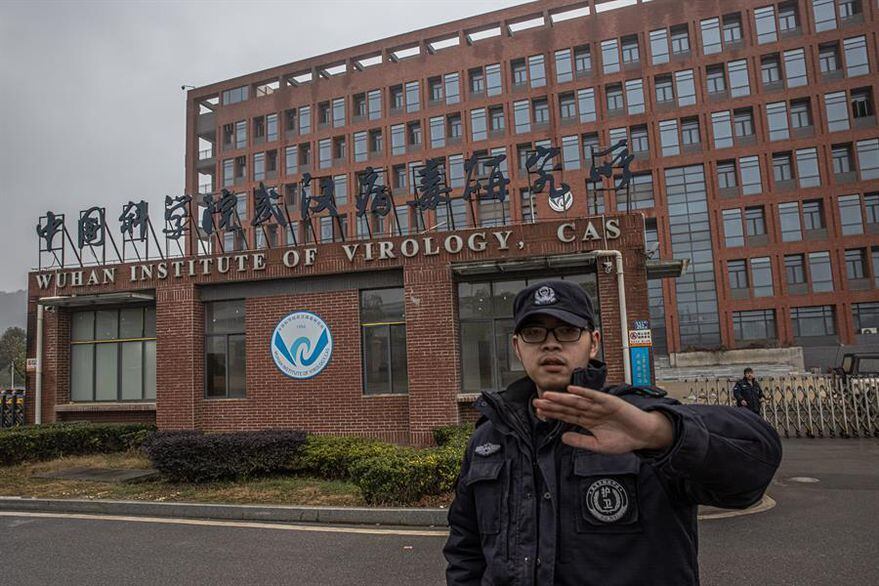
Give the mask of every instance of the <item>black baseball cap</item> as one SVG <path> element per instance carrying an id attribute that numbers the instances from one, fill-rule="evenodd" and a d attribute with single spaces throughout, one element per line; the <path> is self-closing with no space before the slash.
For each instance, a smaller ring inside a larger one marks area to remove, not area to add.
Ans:
<path id="1" fill-rule="evenodd" d="M 567 281 L 554 280 L 540 282 L 529 286 L 519 292 L 513 302 L 513 309 L 515 324 L 515 332 L 519 331 L 529 317 L 541 314 L 553 316 L 569 324 L 591 330 L 595 330 L 595 319 L 592 301 L 580 285 Z"/>

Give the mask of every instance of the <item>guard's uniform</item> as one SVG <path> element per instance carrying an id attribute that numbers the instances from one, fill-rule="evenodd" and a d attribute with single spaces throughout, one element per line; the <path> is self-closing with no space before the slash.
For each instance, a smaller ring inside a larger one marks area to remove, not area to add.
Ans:
<path id="1" fill-rule="evenodd" d="M 766 423 L 747 410 L 716 406 L 684 406 L 652 387 L 640 389 L 625 386 L 603 389 L 645 410 L 660 410 L 674 422 L 675 438 L 672 447 L 663 453 L 606 455 L 573 448 L 559 441 L 562 433 L 576 428 L 563 422 L 538 422 L 529 407 L 537 391 L 532 381 L 525 377 L 499 393 L 483 393 L 476 405 L 484 415 L 468 447 L 449 514 L 450 536 L 443 552 L 448 560 L 447 579 L 449 585 L 502 584 L 531 585 L 603 585 L 648 584 L 675 585 L 698 583 L 697 504 L 743 509 L 759 501 L 781 460 L 779 435 Z M 593 360 L 588 371 L 590 388 L 603 388 L 606 368 Z"/>
<path id="2" fill-rule="evenodd" d="M 759 415 L 761 402 L 765 398 L 762 389 L 756 380 L 750 380 L 746 378 L 742 378 L 736 384 L 733 389 L 733 393 L 737 404 L 744 401 L 748 409 Z"/>

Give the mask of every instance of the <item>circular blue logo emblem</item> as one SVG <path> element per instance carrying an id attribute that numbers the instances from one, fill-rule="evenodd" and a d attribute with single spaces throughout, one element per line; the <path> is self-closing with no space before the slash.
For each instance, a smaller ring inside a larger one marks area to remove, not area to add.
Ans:
<path id="1" fill-rule="evenodd" d="M 333 340 L 329 327 L 318 315 L 305 311 L 290 313 L 278 323 L 272 335 L 271 348 L 272 357 L 276 365 L 286 376 L 296 379 L 309 379 L 320 373 L 328 364 L 332 356 Z"/>

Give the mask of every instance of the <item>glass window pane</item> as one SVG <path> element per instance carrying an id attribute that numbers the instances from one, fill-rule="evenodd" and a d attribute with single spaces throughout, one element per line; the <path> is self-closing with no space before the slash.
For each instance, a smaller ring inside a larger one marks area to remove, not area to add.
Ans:
<path id="1" fill-rule="evenodd" d="M 361 291 L 361 323 L 372 323 L 404 321 L 404 296 L 402 287 L 385 289 L 365 290 Z"/>
<path id="2" fill-rule="evenodd" d="M 143 355 L 142 342 L 127 342 L 121 344 L 121 400 L 141 400 L 143 397 Z"/>
<path id="3" fill-rule="evenodd" d="M 459 294 L 459 316 L 461 319 L 470 318 L 480 318 L 490 316 L 492 308 L 491 299 L 490 287 L 489 283 L 460 283 L 458 288 Z"/>
<path id="4" fill-rule="evenodd" d="M 118 377 L 118 345 L 115 343 L 96 344 L 96 364 L 95 401 L 116 401 L 118 397 L 117 387 Z"/>
<path id="5" fill-rule="evenodd" d="M 513 313 L 513 301 L 517 293 L 525 288 L 526 284 L 525 280 L 517 280 L 513 281 L 501 281 L 492 283 L 493 293 L 493 311 L 491 315 L 497 317 L 512 317 Z"/>
<path id="6" fill-rule="evenodd" d="M 464 392 L 471 393 L 493 388 L 492 379 L 492 367 L 493 363 L 492 352 L 491 323 L 487 322 L 461 322 L 461 331 L 462 384 Z"/>
<path id="7" fill-rule="evenodd" d="M 121 339 L 139 338 L 143 336 L 143 308 L 128 308 L 120 310 L 119 319 L 120 319 L 119 334 Z"/>
<path id="8" fill-rule="evenodd" d="M 72 341 L 89 340 L 94 340 L 94 329 L 95 313 L 90 311 L 81 311 L 73 314 L 72 319 Z"/>
<path id="9" fill-rule="evenodd" d="M 390 342 L 389 338 L 390 334 L 388 326 L 363 327 L 363 354 L 364 366 L 365 394 L 389 393 L 391 389 L 390 364 Z"/>
<path id="10" fill-rule="evenodd" d="M 206 393 L 208 397 L 222 397 L 226 396 L 226 366 L 227 362 L 226 351 L 226 336 L 208 336 L 205 341 L 206 361 L 205 369 L 206 385 Z"/>
<path id="11" fill-rule="evenodd" d="M 95 345 L 89 344 L 80 344 L 71 346 L 71 401 L 89 401 L 93 400 L 94 383 L 94 355 Z"/>
<path id="12" fill-rule="evenodd" d="M 145 319 L 144 330 L 144 337 L 156 337 L 156 311 L 155 307 L 147 307 L 145 310 L 144 321 Z"/>
<path id="13" fill-rule="evenodd" d="M 514 323 L 511 318 L 510 320 L 497 320 L 495 323 L 495 343 L 499 377 L 498 388 L 505 388 L 513 382 L 526 375 L 523 366 L 516 356 L 512 346 L 512 336 L 514 332 Z"/>
<path id="14" fill-rule="evenodd" d="M 406 343 L 406 335 L 405 324 L 390 326 L 390 330 L 392 382 L 392 392 L 397 393 L 408 393 L 408 381 Z"/>
<path id="15" fill-rule="evenodd" d="M 234 300 L 232 301 L 225 301 L 211 302 L 206 304 L 206 313 L 205 320 L 207 333 L 243 332 L 245 327 L 245 305 L 244 300 Z"/>
<path id="16" fill-rule="evenodd" d="M 102 310 L 96 312 L 96 332 L 95 339 L 102 340 L 116 339 L 118 331 L 117 317 L 119 313 L 115 310 Z"/>
<path id="17" fill-rule="evenodd" d="M 148 341 L 144 343 L 144 355 L 143 359 L 144 369 L 144 384 L 143 398 L 149 400 L 156 400 L 156 341 Z"/>
<path id="18" fill-rule="evenodd" d="M 228 338 L 228 363 L 229 397 L 244 397 L 246 384 L 246 348 L 244 335 L 230 335 Z"/>

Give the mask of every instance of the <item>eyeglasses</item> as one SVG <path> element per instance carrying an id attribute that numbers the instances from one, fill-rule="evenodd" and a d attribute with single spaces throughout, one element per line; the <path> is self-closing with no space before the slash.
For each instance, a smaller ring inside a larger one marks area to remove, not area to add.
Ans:
<path id="1" fill-rule="evenodd" d="M 528 326 L 521 329 L 518 333 L 519 337 L 525 342 L 531 344 L 543 343 L 547 338 L 551 331 L 558 342 L 574 342 L 579 341 L 585 328 L 568 325 L 564 325 L 553 328 L 549 328 L 541 326 Z"/>

